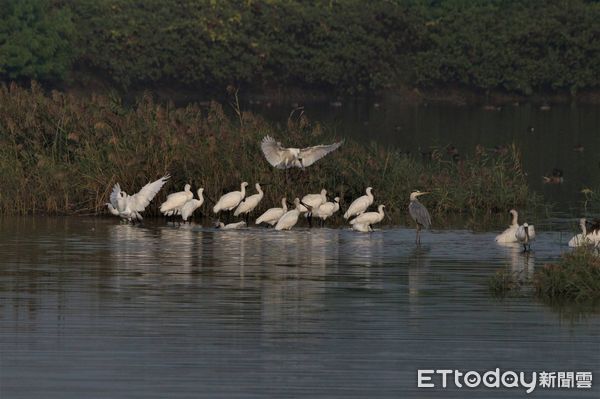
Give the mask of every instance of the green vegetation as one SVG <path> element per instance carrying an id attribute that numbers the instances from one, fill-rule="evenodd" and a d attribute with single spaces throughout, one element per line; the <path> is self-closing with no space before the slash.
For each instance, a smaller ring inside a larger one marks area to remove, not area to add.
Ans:
<path id="1" fill-rule="evenodd" d="M 50 2 L 46 0 L 0 0 L 0 78 L 13 80 L 36 79 L 45 80 L 64 79 L 70 70 L 73 57 L 72 50 L 72 42 L 74 38 L 74 25 L 71 19 L 71 12 L 66 8 L 50 7 Z"/>
<path id="2" fill-rule="evenodd" d="M 584 248 L 578 248 L 577 250 L 567 253 L 555 264 L 545 265 L 543 268 L 536 270 L 533 280 L 533 285 L 538 297 L 546 301 L 553 303 L 598 303 L 600 300 L 600 258 L 595 250 Z"/>
<path id="3" fill-rule="evenodd" d="M 150 96 L 145 96 L 132 108 L 124 107 L 118 98 L 95 96 L 88 99 L 58 92 L 47 95 L 35 84 L 29 91 L 14 84 L 0 88 L 0 214 L 56 213 L 63 214 L 105 212 L 104 205 L 114 184 L 119 181 L 126 190 L 131 191 L 168 172 L 174 177 L 156 200 L 152 212 L 168 190 L 179 190 L 185 182 L 204 187 L 207 194 L 214 199 L 226 190 L 239 186 L 240 181 L 269 183 L 262 206 L 266 208 L 278 203 L 283 194 L 290 198 L 325 188 L 341 196 L 343 209 L 369 185 L 375 188 L 377 203 L 384 203 L 395 223 L 405 219 L 409 192 L 418 187 L 434 192 L 423 201 L 433 214 L 492 212 L 528 205 L 534 196 L 528 191 L 518 152 L 514 146 L 504 156 L 483 152 L 455 163 L 435 150 L 426 162 L 374 144 L 365 145 L 349 140 L 338 150 L 305 170 L 293 169 L 289 176 L 294 184 L 286 184 L 284 172 L 272 168 L 263 157 L 259 146 L 262 138 L 268 133 L 286 143 L 302 146 L 335 140 L 319 123 L 308 120 L 305 115 L 291 115 L 286 128 L 275 127 L 247 112 L 231 112 L 235 117 L 228 117 L 220 104 L 212 103 L 207 107 L 192 105 L 182 108 L 155 103 Z"/>
<path id="4" fill-rule="evenodd" d="M 526 291 L 542 301 L 554 305 L 582 305 L 587 306 L 600 304 L 600 256 L 596 249 L 592 248 L 580 247 L 570 252 L 564 253 L 556 263 L 548 264 L 536 269 L 531 279 L 524 278 L 521 273 L 504 270 L 500 270 L 488 279 L 488 288 L 493 295 L 499 298 L 518 295 Z"/>
<path id="5" fill-rule="evenodd" d="M 69 54 L 77 53 L 70 75 L 82 84 L 96 80 L 121 87 L 177 87 L 222 93 L 228 84 L 244 87 L 244 91 L 295 87 L 346 93 L 417 87 L 455 87 L 472 89 L 484 93 L 493 90 L 524 94 L 600 89 L 600 39 L 600 2 L 584 0 L 441 0 L 307 1 L 281 0 L 185 0 L 176 2 L 113 0 L 107 1 L 85 0 L 61 1 L 39 0 L 13 1 L 3 0 L 0 12 L 0 72 L 5 78 L 26 77 L 60 83 L 69 67 Z M 50 3 L 52 11 L 42 12 Z"/>

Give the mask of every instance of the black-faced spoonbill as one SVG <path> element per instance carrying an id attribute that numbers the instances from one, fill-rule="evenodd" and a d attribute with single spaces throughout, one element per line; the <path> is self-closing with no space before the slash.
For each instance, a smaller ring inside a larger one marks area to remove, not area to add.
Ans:
<path id="1" fill-rule="evenodd" d="M 366 194 L 360 197 L 353 201 L 345 213 L 344 216 L 345 219 L 348 219 L 354 216 L 364 213 L 373 202 L 375 197 L 372 194 L 372 187 L 366 187 Z"/>
<path id="2" fill-rule="evenodd" d="M 275 207 L 276 208 L 271 208 L 266 211 L 256 219 L 255 224 L 259 225 L 261 223 L 266 223 L 272 226 L 274 226 L 279 220 L 288 210 L 287 205 L 287 199 L 284 197 L 281 202 L 283 207 L 279 208 Z"/>
<path id="3" fill-rule="evenodd" d="M 107 206 L 112 215 L 117 215 L 123 219 L 133 223 L 137 220 L 144 220 L 140 213 L 146 208 L 158 192 L 170 177 L 169 175 L 165 175 L 165 176 L 153 182 L 147 184 L 137 193 L 130 196 L 125 192 L 121 190 L 119 183 L 115 184 L 110 196 L 110 203 L 107 203 Z"/>

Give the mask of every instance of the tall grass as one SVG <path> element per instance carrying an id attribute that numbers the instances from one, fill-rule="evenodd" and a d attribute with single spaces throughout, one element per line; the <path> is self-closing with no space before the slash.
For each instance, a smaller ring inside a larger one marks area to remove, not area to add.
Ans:
<path id="1" fill-rule="evenodd" d="M 291 198 L 324 188 L 341 196 L 343 209 L 368 186 L 373 186 L 377 203 L 384 203 L 395 221 L 403 221 L 410 191 L 417 188 L 433 192 L 424 202 L 433 214 L 495 212 L 526 205 L 531 197 L 527 187 L 518 150 L 513 146 L 504 156 L 481 152 L 456 164 L 441 152 L 434 151 L 430 160 L 424 161 L 372 143 L 368 145 L 349 140 L 338 150 L 305 170 L 292 170 L 287 184 L 284 172 L 272 168 L 261 155 L 260 140 L 269 133 L 285 143 L 301 146 L 331 141 L 337 139 L 317 122 L 312 122 L 304 115 L 290 118 L 286 127 L 280 130 L 258 116 L 242 111 L 233 118 L 227 116 L 222 105 L 213 102 L 208 106 L 191 105 L 183 107 L 155 103 L 150 95 L 143 96 L 133 107 L 125 107 L 118 98 L 96 95 L 86 98 L 60 92 L 44 93 L 35 83 L 28 90 L 12 84 L 0 86 L 0 214 L 89 214 L 102 213 L 112 186 L 118 181 L 127 192 L 137 191 L 142 185 L 167 173 L 173 176 L 146 214 L 156 212 L 156 206 L 168 191 L 179 190 L 187 181 L 196 187 L 202 186 L 210 198 L 218 197 L 223 191 L 238 187 L 241 181 L 268 183 L 262 207 L 266 208 L 278 203 L 282 195 Z"/>
<path id="2" fill-rule="evenodd" d="M 562 256 L 560 260 L 553 264 L 549 264 L 540 269 L 536 270 L 533 280 L 533 285 L 538 297 L 548 302 L 557 303 L 565 302 L 570 303 L 600 303 L 600 258 L 595 250 L 591 250 L 587 248 L 579 248 Z"/>

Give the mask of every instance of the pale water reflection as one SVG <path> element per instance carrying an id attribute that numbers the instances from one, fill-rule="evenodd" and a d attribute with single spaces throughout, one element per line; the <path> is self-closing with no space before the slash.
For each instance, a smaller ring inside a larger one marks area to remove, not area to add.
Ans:
<path id="1" fill-rule="evenodd" d="M 300 229 L 284 232 L 255 228 L 236 231 L 223 231 L 195 226 L 176 227 L 157 225 L 138 227 L 116 224 L 114 220 L 59 218 L 21 218 L 0 221 L 0 289 L 3 297 L 0 315 L 0 398 L 43 398 L 326 397 L 474 397 L 526 397 L 522 391 L 501 392 L 477 390 L 424 391 L 416 389 L 417 368 L 449 368 L 483 370 L 498 367 L 520 371 L 592 370 L 600 378 L 600 316 L 593 314 L 571 320 L 528 298 L 492 299 L 487 292 L 486 279 L 500 268 L 528 273 L 567 249 L 565 240 L 553 233 L 540 232 L 531 255 L 523 255 L 518 246 L 497 246 L 493 234 L 459 230 L 426 232 L 421 248 L 414 245 L 414 230 L 390 227 L 367 235 L 343 229 Z M 575 398 L 598 397 L 600 383 L 591 390 L 538 390 L 537 397 Z"/>

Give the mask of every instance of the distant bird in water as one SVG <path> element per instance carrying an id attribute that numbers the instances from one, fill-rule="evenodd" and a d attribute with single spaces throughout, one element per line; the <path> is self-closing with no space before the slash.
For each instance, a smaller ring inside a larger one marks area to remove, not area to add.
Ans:
<path id="1" fill-rule="evenodd" d="M 230 211 L 237 207 L 240 203 L 245 197 L 246 193 L 247 182 L 242 182 L 240 191 L 234 191 L 227 193 L 220 197 L 220 198 L 214 206 L 213 211 L 214 213 L 218 213 L 221 211 Z"/>
<path id="2" fill-rule="evenodd" d="M 297 224 L 299 216 L 301 212 L 301 207 L 303 206 L 299 198 L 295 198 L 294 203 L 295 207 L 292 209 L 287 211 L 279 220 L 275 226 L 275 230 L 289 230 Z"/>
<path id="3" fill-rule="evenodd" d="M 356 224 L 369 226 L 372 230 L 372 225 L 376 224 L 382 221 L 385 215 L 384 212 L 385 205 L 378 205 L 378 212 L 366 212 L 359 215 L 355 218 L 349 222 L 352 226 Z"/>
<path id="4" fill-rule="evenodd" d="M 327 202 L 322 203 L 319 207 L 313 210 L 313 215 L 321 219 L 321 226 L 324 226 L 326 219 L 330 217 L 339 210 L 340 206 L 339 204 L 340 198 L 336 196 L 333 201 Z"/>
<path id="5" fill-rule="evenodd" d="M 303 197 L 300 201 L 301 204 L 299 208 L 300 212 L 306 212 L 306 216 L 310 226 L 312 222 L 313 211 L 319 208 L 323 204 L 327 202 L 327 190 L 323 188 L 319 194 L 308 194 Z"/>
<path id="6" fill-rule="evenodd" d="M 524 251 L 525 252 L 531 251 L 531 242 L 535 240 L 535 230 L 533 225 L 529 225 L 528 223 L 524 223 L 524 224 L 518 227 L 516 231 L 515 236 L 518 242 L 523 245 Z"/>
<path id="7" fill-rule="evenodd" d="M 246 227 L 246 222 L 242 221 L 234 223 L 225 224 L 219 221 L 215 223 L 215 227 L 218 228 L 225 230 L 229 230 L 240 229 Z"/>
<path id="8" fill-rule="evenodd" d="M 410 201 L 408 209 L 411 217 L 416 224 L 416 243 L 420 245 L 420 232 L 421 228 L 429 229 L 431 225 L 431 218 L 429 213 L 425 206 L 419 202 L 418 197 L 422 195 L 429 194 L 429 192 L 421 192 L 417 190 L 412 192 L 410 196 Z"/>
<path id="9" fill-rule="evenodd" d="M 366 194 L 360 197 L 353 201 L 343 216 L 345 220 L 355 216 L 364 213 L 373 202 L 374 201 L 374 197 L 372 193 L 372 187 L 366 187 Z"/>
<path id="10" fill-rule="evenodd" d="M 343 141 L 328 145 L 319 145 L 311 147 L 301 148 L 285 148 L 271 136 L 265 136 L 262 141 L 261 146 L 264 155 L 269 163 L 273 166 L 279 169 L 286 169 L 294 167 L 304 168 L 311 165 L 331 152 L 334 151 L 342 145 Z"/>
<path id="11" fill-rule="evenodd" d="M 578 234 L 571 238 L 567 245 L 570 247 L 576 247 L 588 245 L 592 245 L 596 246 L 600 244 L 600 220 L 596 219 L 592 221 L 588 221 L 584 218 L 580 218 L 580 226 L 582 233 Z"/>
<path id="12" fill-rule="evenodd" d="M 563 177 L 563 173 L 562 169 L 555 168 L 550 176 L 543 176 L 543 182 L 546 184 L 559 184 L 563 183 L 564 179 Z"/>
<path id="13" fill-rule="evenodd" d="M 281 208 L 271 208 L 266 211 L 256 219 L 255 224 L 260 225 L 258 224 L 265 223 L 274 226 L 278 221 L 288 210 L 287 205 L 287 199 L 284 197 L 281 202 L 282 206 Z"/>
<path id="14" fill-rule="evenodd" d="M 511 214 L 512 218 L 510 226 L 502 233 L 495 237 L 495 241 L 501 243 L 514 243 L 518 242 L 515 235 L 518 228 L 519 227 L 518 222 L 518 212 L 514 209 L 512 209 L 508 212 Z"/>
<path id="15" fill-rule="evenodd" d="M 584 152 L 584 146 L 580 144 L 578 144 L 573 147 L 573 151 L 578 152 Z"/>
<path id="16" fill-rule="evenodd" d="M 184 187 L 184 191 L 173 193 L 168 195 L 166 201 L 161 204 L 160 208 L 160 212 L 166 216 L 168 216 L 180 214 L 182 208 L 185 203 L 193 198 L 193 194 L 191 191 L 191 185 L 187 183 Z"/>
<path id="17" fill-rule="evenodd" d="M 147 184 L 137 193 L 130 196 L 126 192 L 121 190 L 119 183 L 114 185 L 110 198 L 110 202 L 106 204 L 111 214 L 118 216 L 122 219 L 133 223 L 138 220 L 143 220 L 141 214 L 170 177 L 169 174 L 153 182 Z"/>
<path id="18" fill-rule="evenodd" d="M 552 107 L 548 104 L 544 104 L 539 107 L 539 109 L 542 111 L 549 111 L 551 108 Z"/>
<path id="19" fill-rule="evenodd" d="M 191 217 L 195 210 L 201 207 L 204 202 L 203 192 L 204 188 L 199 188 L 197 191 L 198 200 L 193 198 L 185 203 L 181 208 L 181 216 L 184 223 L 186 222 L 189 217 Z"/>
<path id="20" fill-rule="evenodd" d="M 260 184 L 256 182 L 255 187 L 258 193 L 247 197 L 242 200 L 237 207 L 234 213 L 234 217 L 242 214 L 246 214 L 246 224 L 248 224 L 248 220 L 250 212 L 251 212 L 257 207 L 259 203 L 263 198 L 264 194 Z"/>

